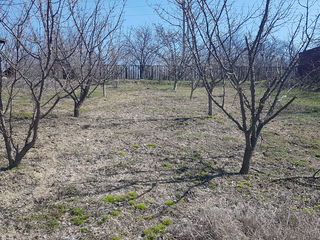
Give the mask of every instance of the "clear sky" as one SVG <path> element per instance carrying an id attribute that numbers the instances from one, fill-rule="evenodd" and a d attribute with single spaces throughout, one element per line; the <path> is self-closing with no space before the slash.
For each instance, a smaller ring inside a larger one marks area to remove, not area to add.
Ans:
<path id="1" fill-rule="evenodd" d="M 127 0 L 127 3 L 125 8 L 124 23 L 124 27 L 126 28 L 135 27 L 143 25 L 151 25 L 155 23 L 159 23 L 161 20 L 157 14 L 155 12 L 152 6 L 153 6 L 160 1 L 154 0 Z"/>
<path id="2" fill-rule="evenodd" d="M 143 25 L 150 25 L 159 23 L 164 24 L 164 22 L 157 14 L 154 10 L 154 6 L 157 4 L 160 4 L 165 7 L 168 7 L 167 0 L 128 0 L 125 8 L 124 23 L 124 29 L 130 29 L 131 27 L 135 27 Z M 246 11 L 249 8 L 256 7 L 260 5 L 265 2 L 262 0 L 229 0 L 236 5 L 238 10 L 241 11 L 241 9 Z M 283 40 L 287 40 L 288 34 L 291 30 L 290 23 L 288 23 L 277 33 L 277 37 Z M 318 14 L 320 10 L 320 0 L 310 0 L 310 2 L 314 2 L 315 4 L 311 11 L 311 15 Z M 308 0 L 301 0 L 301 3 L 304 3 Z"/>

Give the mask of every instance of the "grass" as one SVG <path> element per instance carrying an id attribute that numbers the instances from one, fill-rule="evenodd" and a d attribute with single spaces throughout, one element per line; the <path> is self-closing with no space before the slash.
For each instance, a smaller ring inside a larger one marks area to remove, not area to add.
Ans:
<path id="1" fill-rule="evenodd" d="M 30 233 L 30 239 L 41 239 L 43 235 L 50 239 L 71 234 L 76 239 L 109 239 L 116 237 L 127 239 L 192 239 L 195 233 L 199 234 L 198 239 L 211 239 L 204 233 L 209 233 L 217 239 L 317 239 L 320 209 L 318 195 L 319 179 L 273 180 L 293 176 L 310 176 L 318 168 L 320 155 L 319 129 L 320 124 L 316 116 L 317 105 L 308 100 L 298 102 L 267 126 L 258 142 L 249 176 L 245 177 L 237 175 L 243 152 L 243 137 L 216 107 L 213 118 L 206 118 L 206 95 L 203 89 L 197 89 L 194 100 L 188 101 L 189 87 L 179 87 L 176 93 L 166 86 L 161 89 L 150 85 L 132 85 L 108 88 L 108 98 L 93 95 L 84 105 L 88 110 L 78 119 L 71 118 L 72 101 L 65 98 L 55 111 L 55 118 L 44 119 L 37 147 L 33 148 L 23 164 L 28 167 L 28 171 L 17 171 L 1 172 L 2 192 L 0 213 L 8 224 L 0 226 L 3 236 L 10 234 L 17 239 L 23 239 L 25 232 Z M 226 98 L 226 106 L 238 117 L 233 99 Z M 14 121 L 21 129 L 16 134 L 23 133 L 22 128 L 26 121 Z M 22 214 L 31 217 L 18 219 Z M 51 193 L 58 193 L 53 198 Z"/>
<path id="2" fill-rule="evenodd" d="M 121 210 L 114 210 L 112 211 L 111 211 L 110 215 L 111 213 L 111 215 L 116 217 L 120 215 L 121 214 Z"/>
<path id="3" fill-rule="evenodd" d="M 107 195 L 107 196 L 101 199 L 101 201 L 109 203 L 115 203 L 121 201 L 121 196 Z"/>
<path id="4" fill-rule="evenodd" d="M 79 216 L 75 216 L 71 218 L 71 221 L 76 225 L 81 225 L 90 217 L 87 215 L 83 215 Z"/>
<path id="5" fill-rule="evenodd" d="M 175 202 L 171 200 L 167 201 L 164 203 L 164 204 L 168 206 L 171 206 L 175 204 Z"/>
<path id="6" fill-rule="evenodd" d="M 135 205 L 136 209 L 142 210 L 147 209 L 147 208 L 146 204 L 142 203 L 137 204 Z"/>
<path id="7" fill-rule="evenodd" d="M 161 223 L 160 224 L 153 226 L 144 230 L 144 239 L 155 239 L 159 234 L 167 232 L 167 229 L 165 225 Z"/>

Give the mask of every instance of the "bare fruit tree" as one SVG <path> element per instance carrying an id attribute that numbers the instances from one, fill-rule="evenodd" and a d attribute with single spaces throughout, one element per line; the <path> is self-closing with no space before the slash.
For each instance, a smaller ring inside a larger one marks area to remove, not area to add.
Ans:
<path id="1" fill-rule="evenodd" d="M 158 55 L 160 61 L 164 63 L 164 64 L 169 70 L 169 75 L 174 82 L 173 86 L 173 90 L 176 91 L 177 89 L 178 82 L 184 79 L 186 68 L 186 64 L 191 56 L 185 52 L 184 53 L 183 47 L 182 36 L 180 32 L 175 30 L 167 29 L 160 25 L 156 27 L 157 39 L 159 47 Z"/>
<path id="2" fill-rule="evenodd" d="M 282 93 L 285 89 L 286 83 L 293 77 L 292 73 L 298 61 L 299 52 L 305 50 L 313 40 L 315 30 L 318 25 L 319 16 L 318 12 L 312 16 L 310 12 L 312 1 L 264 0 L 262 4 L 244 15 L 237 12 L 237 7 L 227 0 L 214 1 L 200 0 L 186 0 L 186 12 L 195 64 L 212 101 L 237 127 L 243 133 L 245 140 L 245 147 L 240 174 L 248 174 L 252 158 L 259 137 L 263 128 L 274 119 L 294 101 L 295 95 L 288 99 Z M 290 21 L 291 36 L 286 45 L 285 66 L 275 68 L 272 75 L 265 79 L 259 79 L 257 74 L 258 62 L 258 57 L 261 52 L 265 43 L 270 40 L 281 27 Z M 222 91 L 222 97 L 218 97 L 210 93 L 210 84 L 203 75 L 203 71 L 206 67 L 200 59 L 198 47 L 205 46 L 207 54 L 211 55 L 212 62 L 211 66 L 223 72 L 228 91 Z M 233 96 L 233 104 L 225 104 L 228 95 Z"/>
<path id="3" fill-rule="evenodd" d="M 187 26 L 185 7 L 186 7 L 186 0 L 167 0 L 163 5 L 163 3 L 155 5 L 155 10 L 158 15 L 161 18 L 172 27 L 176 30 L 173 30 L 172 28 L 160 26 L 157 27 L 157 34 L 160 41 L 160 50 L 159 54 L 161 59 L 168 65 L 168 61 L 172 62 L 174 59 L 174 64 L 171 64 L 171 68 L 173 73 L 173 78 L 174 82 L 173 86 L 173 90 L 176 91 L 179 80 L 185 80 L 187 77 L 187 72 L 193 71 L 188 65 L 190 62 L 190 51 L 188 51 L 187 44 L 188 35 Z M 192 89 L 190 99 L 192 99 L 193 89 L 195 89 L 197 85 L 196 81 L 192 83 Z M 165 49 L 170 51 L 166 53 Z"/>
<path id="4" fill-rule="evenodd" d="M 62 40 L 59 46 L 60 51 L 60 55 L 65 56 L 71 55 L 64 61 L 59 63 L 60 67 L 67 73 L 62 79 L 57 76 L 55 79 L 63 89 L 72 99 L 74 103 L 74 108 L 73 117 L 79 117 L 80 113 L 80 109 L 86 99 L 99 85 L 105 78 L 101 74 L 101 69 L 105 68 L 108 63 L 106 61 L 110 48 L 110 42 L 115 35 L 113 34 L 119 29 L 121 25 L 125 1 L 112 1 L 108 7 L 104 7 L 104 1 L 100 0 L 96 1 L 91 9 L 86 6 L 81 5 L 81 2 L 68 0 L 69 10 L 71 14 L 72 24 L 70 28 L 70 34 L 64 39 L 61 35 Z M 78 42 L 76 49 L 71 52 L 66 50 L 66 46 L 68 46 L 69 42 Z"/>
<path id="5" fill-rule="evenodd" d="M 155 41 L 154 33 L 151 27 L 144 26 L 138 27 L 133 29 L 126 37 L 126 44 L 125 44 L 127 55 L 131 60 L 132 64 L 136 64 L 139 65 L 140 71 L 139 76 L 140 74 L 140 79 L 146 78 L 145 77 L 146 66 L 153 64 L 156 58 L 159 47 Z"/>
<path id="6" fill-rule="evenodd" d="M 19 165 L 30 149 L 34 147 L 37 139 L 41 119 L 51 112 L 62 97 L 61 92 L 53 88 L 51 76 L 53 67 L 58 58 L 57 49 L 57 40 L 60 31 L 68 17 L 65 11 L 65 6 L 62 0 L 54 1 L 33 1 L 21 2 L 17 1 L 6 9 L 7 13 L 2 20 L 0 25 L 6 38 L 5 48 L 1 49 L 1 56 L 6 64 L 7 68 L 5 72 L 5 78 L 1 73 L 0 90 L 0 131 L 4 145 L 8 162 L 8 170 Z M 19 14 L 10 14 L 14 12 Z"/>

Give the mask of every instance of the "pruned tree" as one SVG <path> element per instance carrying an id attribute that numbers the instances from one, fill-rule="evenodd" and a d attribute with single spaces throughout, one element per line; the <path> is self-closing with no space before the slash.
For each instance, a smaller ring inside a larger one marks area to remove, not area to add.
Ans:
<path id="1" fill-rule="evenodd" d="M 115 81 L 115 86 L 119 85 L 118 84 L 118 79 L 121 75 L 123 70 L 122 66 L 120 64 L 121 60 L 124 58 L 125 54 L 124 47 L 124 43 L 120 40 L 116 40 L 121 38 L 122 37 L 118 36 L 116 37 L 112 37 L 107 45 L 105 49 L 106 53 L 102 58 L 98 66 L 98 75 L 99 81 L 102 87 L 103 95 L 105 98 L 106 96 L 106 85 L 112 81 Z"/>
<path id="2" fill-rule="evenodd" d="M 104 78 L 100 74 L 103 67 L 107 64 L 105 60 L 108 53 L 110 41 L 114 37 L 114 33 L 120 28 L 122 22 L 123 10 L 126 1 L 112 1 L 109 6 L 105 8 L 102 0 L 97 0 L 91 9 L 87 6 L 83 6 L 77 1 L 68 0 L 69 10 L 71 14 L 72 24 L 69 30 L 72 34 L 69 34 L 68 38 L 62 39 L 59 46 L 61 56 L 72 55 L 68 59 L 60 64 L 64 71 L 69 73 L 65 79 L 55 78 L 63 89 L 72 99 L 74 103 L 73 117 L 80 117 L 80 109 L 86 99 L 99 85 Z M 78 42 L 76 49 L 70 53 L 66 49 L 65 45 L 70 42 Z"/>
<path id="3" fill-rule="evenodd" d="M 159 61 L 165 65 L 169 70 L 169 75 L 174 80 L 173 86 L 173 90 L 176 91 L 177 89 L 178 82 L 184 79 L 185 75 L 187 62 L 189 62 L 191 55 L 186 52 L 184 48 L 184 44 L 182 40 L 183 38 L 180 32 L 175 30 L 167 29 L 160 25 L 156 26 L 157 40 L 159 47 L 158 55 Z"/>
<path id="4" fill-rule="evenodd" d="M 161 58 L 166 57 L 166 62 L 174 60 L 175 61 L 174 66 L 177 66 L 172 70 L 176 72 L 173 76 L 174 78 L 173 90 L 176 91 L 177 87 L 179 81 L 186 78 L 188 70 L 192 71 L 189 65 L 190 61 L 191 54 L 187 47 L 187 40 L 189 35 L 187 25 L 185 7 L 186 9 L 186 4 L 185 0 L 167 0 L 164 5 L 160 4 L 155 4 L 155 10 L 158 15 L 161 18 L 173 28 L 167 28 L 167 30 L 163 27 L 158 26 L 157 31 L 161 44 L 162 50 L 167 49 L 170 53 L 167 57 L 166 54 L 160 53 L 160 58 Z M 190 99 L 192 99 L 193 92 L 197 86 L 197 81 L 192 81 Z"/>
<path id="5" fill-rule="evenodd" d="M 8 169 L 18 166 L 26 155 L 35 145 L 38 135 L 41 120 L 52 111 L 62 97 L 61 93 L 52 87 L 52 80 L 50 77 L 54 65 L 58 58 L 57 49 L 57 41 L 59 33 L 64 23 L 68 17 L 65 11 L 64 1 L 60 0 L 54 1 L 40 1 L 32 0 L 25 2 L 18 2 L 6 9 L 9 13 L 2 16 L 4 16 L 0 24 L 6 37 L 6 44 L 0 53 L 6 64 L 10 69 L 10 73 L 5 79 L 1 73 L 0 86 L 0 131 L 4 145 L 8 162 Z M 11 14 L 12 12 L 19 13 L 15 15 Z"/>
<path id="6" fill-rule="evenodd" d="M 297 63 L 299 53 L 307 48 L 312 41 L 315 29 L 318 25 L 319 15 L 310 16 L 311 1 L 307 0 L 303 2 L 280 0 L 264 0 L 262 4 L 252 11 L 242 15 L 237 12 L 237 8 L 227 0 L 214 1 L 200 0 L 186 0 L 187 4 L 185 8 L 192 46 L 194 61 L 208 93 L 214 103 L 237 127 L 244 134 L 245 146 L 240 174 L 248 174 L 252 158 L 259 137 L 263 128 L 273 120 L 293 102 L 295 97 L 286 100 L 282 93 L 285 89 L 286 83 L 293 77 L 292 73 Z M 275 69 L 273 75 L 263 82 L 258 78 L 257 69 L 259 61 L 258 56 L 262 51 L 264 44 L 272 38 L 275 32 L 290 20 L 292 29 L 292 33 L 286 47 L 286 63 L 284 67 Z M 215 66 L 222 71 L 228 85 L 228 92 L 222 91 L 222 97 L 218 98 L 210 92 L 210 84 L 204 74 L 205 67 L 198 56 L 199 51 L 196 47 L 203 45 L 213 61 L 211 66 Z M 224 102 L 231 93 L 236 105 L 232 107 Z"/>
<path id="7" fill-rule="evenodd" d="M 140 79 L 145 78 L 145 71 L 147 65 L 152 65 L 156 58 L 159 47 L 155 40 L 154 34 L 152 28 L 147 26 L 140 26 L 142 27 L 133 28 L 130 33 L 126 35 L 126 42 L 125 46 L 127 55 L 131 60 L 131 63 L 139 65 L 140 73 Z"/>

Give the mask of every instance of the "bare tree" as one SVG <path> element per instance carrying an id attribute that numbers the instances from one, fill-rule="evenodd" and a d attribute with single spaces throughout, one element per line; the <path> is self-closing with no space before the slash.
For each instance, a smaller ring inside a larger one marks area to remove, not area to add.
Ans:
<path id="1" fill-rule="evenodd" d="M 105 49 L 106 53 L 100 62 L 99 66 L 98 67 L 98 74 L 99 82 L 100 82 L 102 86 L 103 96 L 106 97 L 106 84 L 111 81 L 115 81 L 115 86 L 119 85 L 118 84 L 118 79 L 121 74 L 123 69 L 120 64 L 121 59 L 123 59 L 125 55 L 124 46 L 123 42 L 115 39 L 121 39 L 120 36 L 116 36 L 118 37 L 112 37 L 107 45 L 107 49 Z"/>
<path id="2" fill-rule="evenodd" d="M 92 9 L 85 9 L 76 1 L 69 0 L 69 8 L 73 24 L 69 31 L 74 33 L 69 36 L 69 39 L 64 39 L 59 46 L 61 55 L 65 56 L 69 54 L 65 49 L 64 45 L 68 43 L 68 40 L 72 42 L 78 42 L 77 47 L 71 54 L 71 58 L 68 58 L 68 62 L 64 61 L 60 66 L 65 69 L 65 72 L 69 72 L 66 79 L 60 79 L 56 76 L 56 80 L 64 90 L 72 99 L 74 102 L 74 117 L 79 117 L 80 113 L 80 109 L 86 99 L 99 85 L 104 78 L 101 74 L 101 70 L 106 64 L 105 60 L 110 48 L 109 44 L 114 35 L 113 35 L 119 28 L 121 24 L 125 1 L 113 1 L 109 8 L 105 10 L 102 0 L 96 1 Z"/>
<path id="3" fill-rule="evenodd" d="M 177 50 L 179 50 L 179 61 L 176 61 L 177 69 L 179 69 L 178 73 L 174 75 L 174 81 L 173 90 L 176 91 L 177 85 L 180 80 L 186 78 L 186 73 L 189 68 L 188 65 L 190 62 L 190 52 L 187 48 L 187 41 L 189 33 L 187 28 L 186 13 L 185 11 L 186 7 L 186 0 L 167 0 L 164 5 L 158 4 L 155 5 L 155 10 L 160 17 L 167 23 L 177 30 L 168 30 L 168 34 L 162 34 L 162 45 L 172 48 L 174 46 L 176 51 L 172 51 L 177 54 Z M 192 95 L 197 85 L 197 81 L 192 81 L 190 99 L 192 99 Z M 168 40 L 169 35 L 171 38 L 171 44 L 170 42 L 170 46 Z M 172 44 L 172 40 L 174 40 L 175 46 Z M 164 33 L 164 27 L 161 31 Z M 161 30 L 158 26 L 158 31 Z M 175 32 L 174 36 L 171 33 Z M 163 39 L 164 36 L 167 40 Z M 176 38 L 178 35 L 180 38 Z M 175 47 L 179 46 L 179 48 Z M 172 39 L 174 37 L 175 39 Z"/>
<path id="4" fill-rule="evenodd" d="M 133 64 L 139 65 L 140 69 L 140 77 L 142 80 L 145 76 L 145 69 L 147 65 L 152 65 L 157 57 L 158 48 L 159 48 L 155 41 L 154 35 L 152 29 L 146 26 L 143 26 L 132 29 L 130 33 L 126 37 L 126 48 L 127 56 L 131 58 Z"/>
<path id="5" fill-rule="evenodd" d="M 157 39 L 159 47 L 158 55 L 160 61 L 164 63 L 164 64 L 169 70 L 169 76 L 173 77 L 174 82 L 173 86 L 173 90 L 176 91 L 178 82 L 184 79 L 186 68 L 186 63 L 191 56 L 190 52 L 186 52 L 183 48 L 184 43 L 182 41 L 182 36 L 180 32 L 174 30 L 166 29 L 162 26 L 158 25 L 160 26 L 156 26 Z"/>
<path id="6" fill-rule="evenodd" d="M 280 0 L 264 0 L 262 5 L 245 15 L 241 15 L 236 12 L 236 8 L 227 0 L 216 1 L 198 0 L 188 0 L 185 8 L 191 39 L 194 59 L 199 73 L 203 80 L 207 91 L 213 102 L 238 128 L 244 134 L 245 142 L 245 149 L 240 174 L 248 174 L 251 161 L 262 128 L 273 120 L 294 101 L 295 96 L 287 100 L 282 94 L 286 84 L 290 79 L 298 60 L 299 52 L 306 49 L 312 41 L 315 29 L 318 25 L 319 13 L 311 19 L 310 10 L 310 1 L 306 0 L 304 6 L 301 2 Z M 264 44 L 273 37 L 273 33 L 286 23 L 290 21 L 292 28 L 292 34 L 286 48 L 287 62 L 285 67 L 275 69 L 273 75 L 265 82 L 258 78 L 257 72 L 258 56 L 262 51 Z M 229 85 L 234 91 L 222 92 L 222 99 L 218 98 L 210 93 L 210 84 L 204 76 L 204 65 L 200 60 L 198 46 L 204 45 L 217 68 L 221 69 Z M 228 94 L 234 94 L 234 99 L 237 99 L 235 109 L 224 103 Z M 297 16 L 294 12 L 298 7 L 302 8 Z M 258 86 L 264 89 L 262 93 L 257 91 Z"/>
<path id="7" fill-rule="evenodd" d="M 40 120 L 50 113 L 57 104 L 61 98 L 60 92 L 51 87 L 52 80 L 50 78 L 53 67 L 58 57 L 56 48 L 57 37 L 64 21 L 68 18 L 65 13 L 63 1 L 39 1 L 33 0 L 26 2 L 16 2 L 10 8 L 1 22 L 1 26 L 4 30 L 5 36 L 7 37 L 6 46 L 1 52 L 1 56 L 10 67 L 7 78 L 4 78 L 1 73 L 0 90 L 0 132 L 2 136 L 5 147 L 7 160 L 9 164 L 8 169 L 18 166 L 31 148 L 35 145 L 38 135 Z M 16 18 L 11 12 L 19 13 Z M 26 103 L 28 105 L 22 105 L 22 99 Z M 21 130 L 24 129 L 25 136 Z"/>

